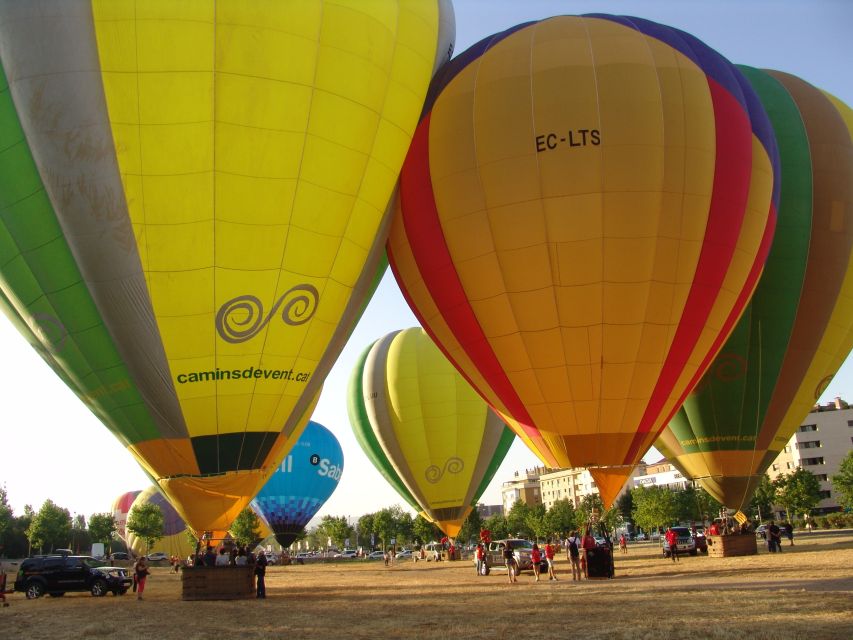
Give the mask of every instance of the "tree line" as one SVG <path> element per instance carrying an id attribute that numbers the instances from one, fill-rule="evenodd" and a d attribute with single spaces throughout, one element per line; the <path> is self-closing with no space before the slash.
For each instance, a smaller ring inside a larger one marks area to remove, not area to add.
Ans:
<path id="1" fill-rule="evenodd" d="M 493 539 L 517 536 L 540 540 L 565 536 L 570 531 L 583 528 L 596 512 L 607 529 L 612 532 L 629 521 L 646 531 L 679 522 L 706 521 L 718 515 L 721 505 L 702 489 L 690 487 L 680 492 L 658 487 L 640 487 L 624 493 L 611 510 L 605 510 L 598 495 L 587 495 L 576 508 L 568 499 L 558 500 L 547 511 L 543 505 L 530 506 L 518 501 L 506 515 L 494 515 L 483 520 L 475 508 L 463 524 L 457 541 L 465 545 L 476 542 L 482 529 L 489 529 Z M 111 513 L 96 513 L 86 518 L 82 514 L 74 515 L 48 498 L 37 511 L 27 504 L 21 515 L 14 515 L 5 486 L 0 486 L 0 557 L 21 557 L 67 547 L 76 553 L 88 553 L 93 542 L 102 542 L 111 550 L 125 549 L 116 534 L 116 524 Z M 319 525 L 302 536 L 308 548 L 325 548 L 329 541 L 336 547 L 352 546 L 389 548 L 393 539 L 397 545 L 418 545 L 439 540 L 444 536 L 436 526 L 419 515 L 413 517 L 397 505 L 361 516 L 353 527 L 345 516 L 325 516 Z M 809 514 L 822 498 L 818 478 L 806 469 L 799 468 L 771 482 L 765 475 L 754 494 L 746 515 L 763 521 L 773 518 L 772 505 L 782 505 L 790 522 Z M 149 548 L 163 537 L 163 516 L 159 506 L 150 503 L 134 508 L 128 517 L 127 529 L 143 540 Z M 847 510 L 853 509 L 853 451 L 849 451 L 832 480 L 836 499 Z M 259 541 L 260 522 L 256 514 L 248 507 L 238 517 L 230 530 L 240 544 L 253 544 Z"/>

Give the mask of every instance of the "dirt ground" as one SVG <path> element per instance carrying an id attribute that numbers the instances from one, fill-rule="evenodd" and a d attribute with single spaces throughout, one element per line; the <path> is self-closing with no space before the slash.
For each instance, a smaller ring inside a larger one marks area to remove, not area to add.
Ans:
<path id="1" fill-rule="evenodd" d="M 379 561 L 355 561 L 269 568 L 267 578 L 268 599 L 206 602 L 181 601 L 180 576 L 156 567 L 148 582 L 144 601 L 137 601 L 133 594 L 96 598 L 84 593 L 27 601 L 21 593 L 8 596 L 10 607 L 0 609 L 0 628 L 5 637 L 60 640 L 83 638 L 120 638 L 178 640 L 237 638 L 407 638 L 428 639 L 559 638 L 658 640 L 673 638 L 747 638 L 751 640 L 802 638 L 813 640 L 853 638 L 853 530 L 799 535 L 793 547 L 783 546 L 783 553 L 734 558 L 683 557 L 678 564 L 661 558 L 655 542 L 631 544 L 628 555 L 616 554 L 616 579 L 573 582 L 564 555 L 557 564 L 559 580 L 534 582 L 532 574 L 524 573 L 517 584 L 509 584 L 504 572 L 478 577 L 469 561 L 415 564 L 409 561 L 387 568 Z M 13 567 L 4 564 L 11 584 Z"/>

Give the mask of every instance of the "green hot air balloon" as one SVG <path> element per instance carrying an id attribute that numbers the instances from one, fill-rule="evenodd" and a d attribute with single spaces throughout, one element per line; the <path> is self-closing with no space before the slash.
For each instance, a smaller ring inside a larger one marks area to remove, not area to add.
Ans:
<path id="1" fill-rule="evenodd" d="M 357 439 L 373 464 L 406 501 L 426 518 L 434 522 L 450 537 L 455 537 L 468 514 L 491 480 L 513 441 L 515 435 L 487 405 L 445 357 L 421 328 L 411 328 L 389 334 L 373 343 L 361 356 L 351 376 L 348 393 L 348 413 Z"/>
<path id="2" fill-rule="evenodd" d="M 451 48 L 453 22 L 448 0 L 351 2 L 247 0 L 243 1 L 141 2 L 122 0 L 46 0 L 42 2 L 0 2 L 0 307 L 54 370 L 133 455 L 193 530 L 224 532 L 269 477 L 301 433 L 328 374 L 369 297 L 383 258 L 389 203 L 432 76 Z"/>
<path id="3" fill-rule="evenodd" d="M 846 105 L 802 80 L 788 74 L 740 67 L 760 98 L 770 117 L 780 151 L 782 180 L 778 225 L 766 266 L 749 306 L 715 361 L 654 445 L 688 476 L 696 480 L 720 502 L 731 508 L 745 508 L 765 471 L 815 403 L 853 346 L 853 227 L 850 223 L 853 181 L 852 112 Z"/>

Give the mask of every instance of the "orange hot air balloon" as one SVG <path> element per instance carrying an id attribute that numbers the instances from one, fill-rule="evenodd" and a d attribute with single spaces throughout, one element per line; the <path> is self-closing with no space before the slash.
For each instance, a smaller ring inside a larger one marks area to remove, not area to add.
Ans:
<path id="1" fill-rule="evenodd" d="M 428 333 L 463 374 L 547 466 L 589 466 L 605 503 L 611 504 L 629 474 L 710 363 L 741 314 L 764 264 L 774 229 L 778 156 L 767 116 L 748 83 L 728 61 L 689 34 L 645 20 L 602 15 L 557 17 L 518 26 L 485 39 L 451 61 L 433 81 L 425 109 L 402 170 L 399 203 L 388 243 L 389 260 L 402 291 Z"/>

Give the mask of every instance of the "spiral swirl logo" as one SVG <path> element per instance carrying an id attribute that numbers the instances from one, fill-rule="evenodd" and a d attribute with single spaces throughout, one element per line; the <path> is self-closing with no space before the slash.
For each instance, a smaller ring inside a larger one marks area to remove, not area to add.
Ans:
<path id="1" fill-rule="evenodd" d="M 704 391 L 711 383 L 713 378 L 720 382 L 731 382 L 742 378 L 746 375 L 747 367 L 746 359 L 741 355 L 734 353 L 720 353 L 701 380 L 694 388 L 693 392 L 698 393 Z"/>
<path id="2" fill-rule="evenodd" d="M 828 387 L 830 383 L 834 377 L 834 374 L 830 374 L 821 379 L 817 385 L 814 392 L 814 400 L 818 401 Z"/>
<path id="3" fill-rule="evenodd" d="M 426 480 L 433 484 L 438 483 L 444 475 L 446 473 L 459 474 L 464 468 L 464 460 L 454 456 L 449 458 L 444 464 L 443 469 L 436 465 L 431 465 L 426 469 L 425 474 Z"/>
<path id="4" fill-rule="evenodd" d="M 264 318 L 263 303 L 256 297 L 251 295 L 239 296 L 225 302 L 216 314 L 216 329 L 222 339 L 231 343 L 239 343 L 247 341 L 256 335 L 265 327 L 281 308 L 281 319 L 286 325 L 296 326 L 306 323 L 315 314 L 320 294 L 314 286 L 302 283 L 291 288 L 278 299 Z"/>

